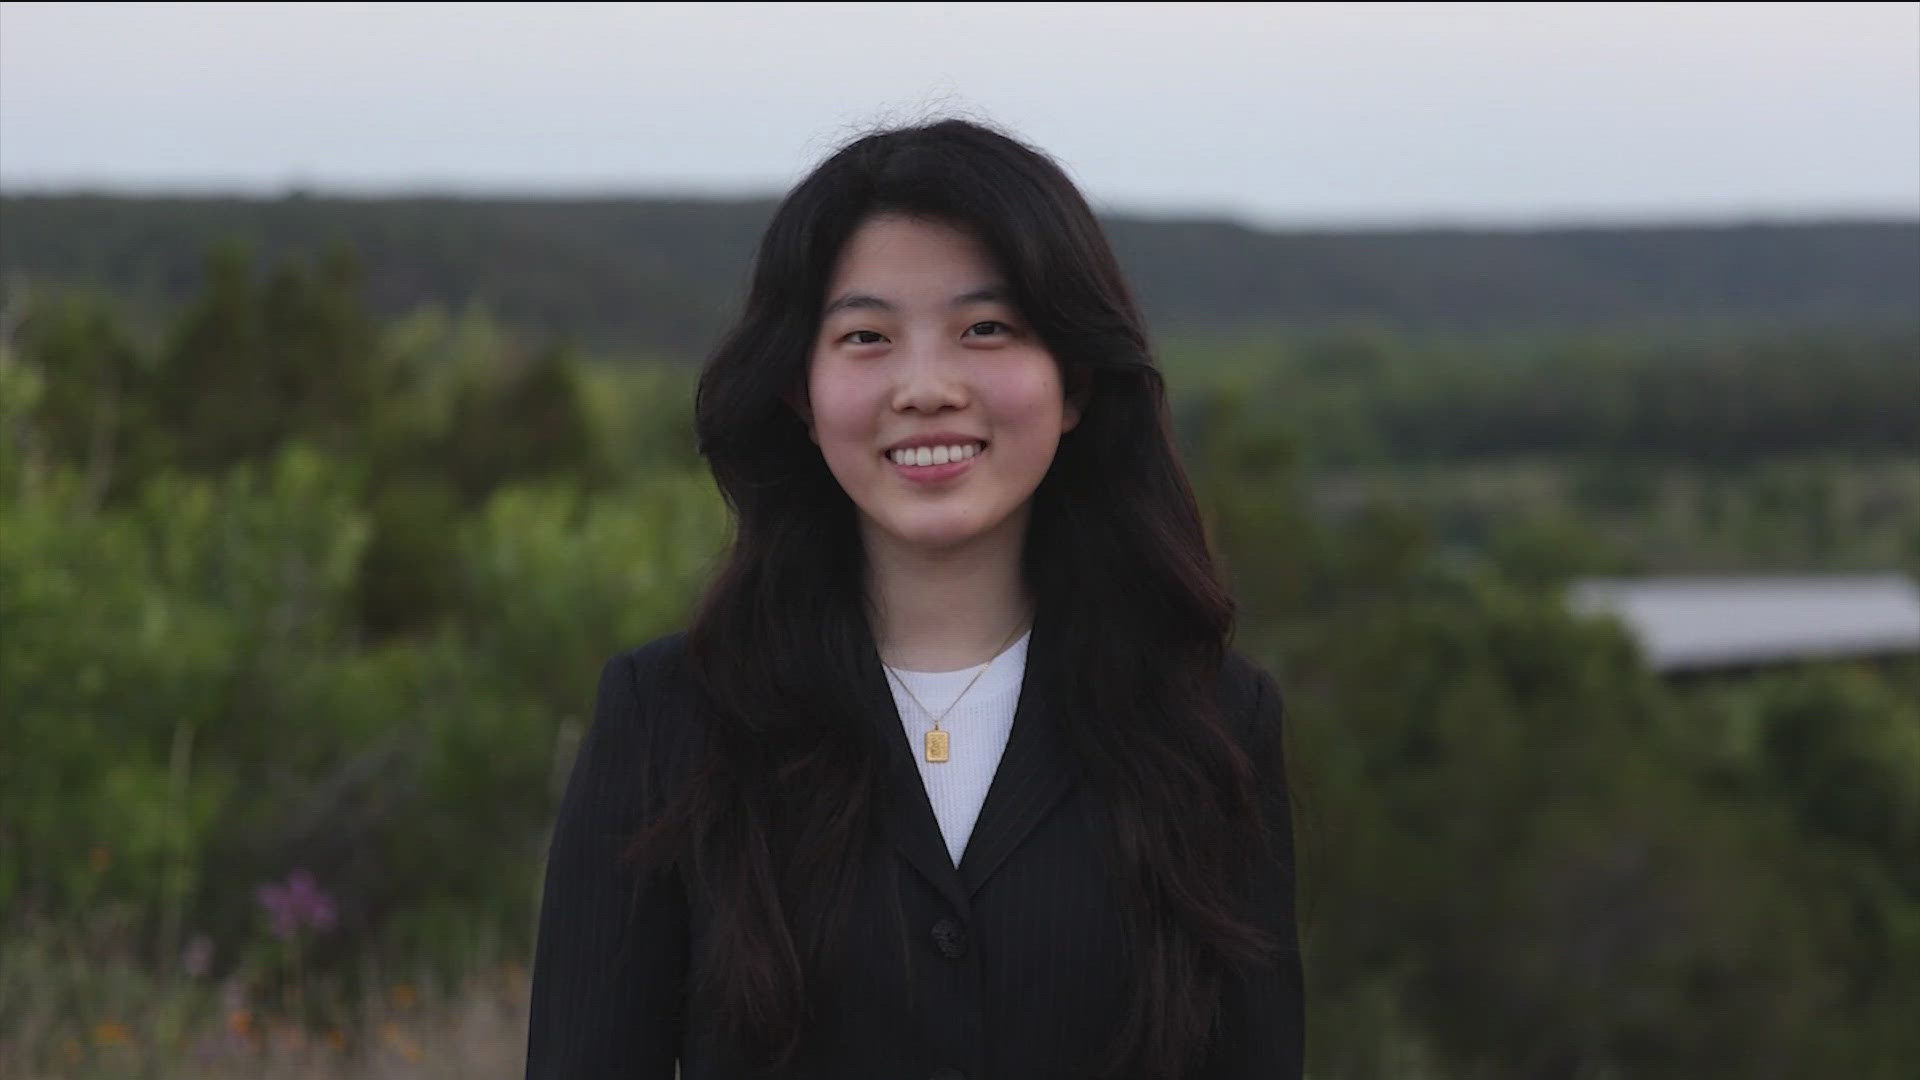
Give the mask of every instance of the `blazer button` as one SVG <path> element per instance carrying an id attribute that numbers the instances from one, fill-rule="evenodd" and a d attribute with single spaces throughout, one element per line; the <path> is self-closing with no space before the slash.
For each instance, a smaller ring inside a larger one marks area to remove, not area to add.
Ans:
<path id="1" fill-rule="evenodd" d="M 966 1080 L 965 1076 L 959 1069 L 948 1067 L 943 1067 L 931 1074 L 930 1080 Z"/>
<path id="2" fill-rule="evenodd" d="M 931 931 L 935 944 L 943 956 L 950 959 L 958 959 L 964 956 L 967 950 L 967 936 L 965 928 L 958 922 L 950 918 L 942 918 L 932 926 Z M 944 1074 L 934 1074 L 944 1080 Z M 953 1076 L 960 1076 L 956 1071 Z"/>

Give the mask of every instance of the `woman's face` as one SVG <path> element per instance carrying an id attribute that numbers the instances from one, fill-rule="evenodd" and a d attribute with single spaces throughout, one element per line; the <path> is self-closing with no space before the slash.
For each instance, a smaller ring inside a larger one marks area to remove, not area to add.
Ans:
<path id="1" fill-rule="evenodd" d="M 982 244 L 949 226 L 896 215 L 878 215 L 867 220 L 845 243 L 826 292 L 808 376 L 810 430 L 829 467 L 859 509 L 865 540 L 934 553 L 999 538 L 1018 549 L 1032 494 L 1052 463 L 1060 437 L 1078 422 L 1080 409 L 1065 400 L 1058 365 L 1010 302 L 1007 286 Z M 916 460 L 935 464 L 898 464 L 888 451 L 913 445 Z M 947 460 L 955 446 L 962 456 Z"/>

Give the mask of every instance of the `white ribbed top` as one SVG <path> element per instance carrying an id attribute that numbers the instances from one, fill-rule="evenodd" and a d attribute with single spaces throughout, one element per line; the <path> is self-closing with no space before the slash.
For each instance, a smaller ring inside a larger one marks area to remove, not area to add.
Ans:
<path id="1" fill-rule="evenodd" d="M 965 689 L 982 666 L 949 672 L 916 672 L 890 667 L 889 684 L 911 749 L 954 865 L 958 866 L 1009 737 L 1023 679 L 1031 627 L 1020 638 L 992 660 L 969 691 Z M 950 734 L 949 761 L 936 763 L 925 760 L 925 734 L 933 728 L 932 716 L 941 716 L 940 728 Z M 901 688 L 903 682 L 930 714 Z M 966 697 L 954 703 L 964 689 Z"/>

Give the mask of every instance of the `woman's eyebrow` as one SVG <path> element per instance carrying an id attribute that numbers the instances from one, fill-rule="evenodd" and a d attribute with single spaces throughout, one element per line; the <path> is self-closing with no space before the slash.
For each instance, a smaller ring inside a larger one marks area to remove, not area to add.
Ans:
<path id="1" fill-rule="evenodd" d="M 848 293 L 829 303 L 821 314 L 823 319 L 843 309 L 863 309 L 893 312 L 897 310 L 896 305 L 881 297 L 863 293 Z M 949 301 L 948 308 L 960 308 L 970 304 L 1009 301 L 1011 297 L 1010 290 L 1001 285 L 990 285 L 958 295 Z"/>

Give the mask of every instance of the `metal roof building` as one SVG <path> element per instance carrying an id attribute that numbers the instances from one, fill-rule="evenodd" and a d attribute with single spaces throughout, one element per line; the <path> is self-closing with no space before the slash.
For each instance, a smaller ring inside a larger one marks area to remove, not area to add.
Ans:
<path id="1" fill-rule="evenodd" d="M 1905 574 L 1872 575 L 1766 575 L 1577 580 L 1571 585 L 1567 599 L 1572 610 L 1583 615 L 1611 614 L 1619 619 L 1639 642 L 1649 664 L 1657 671 L 1668 672 L 1920 652 L 1920 588 Z"/>

